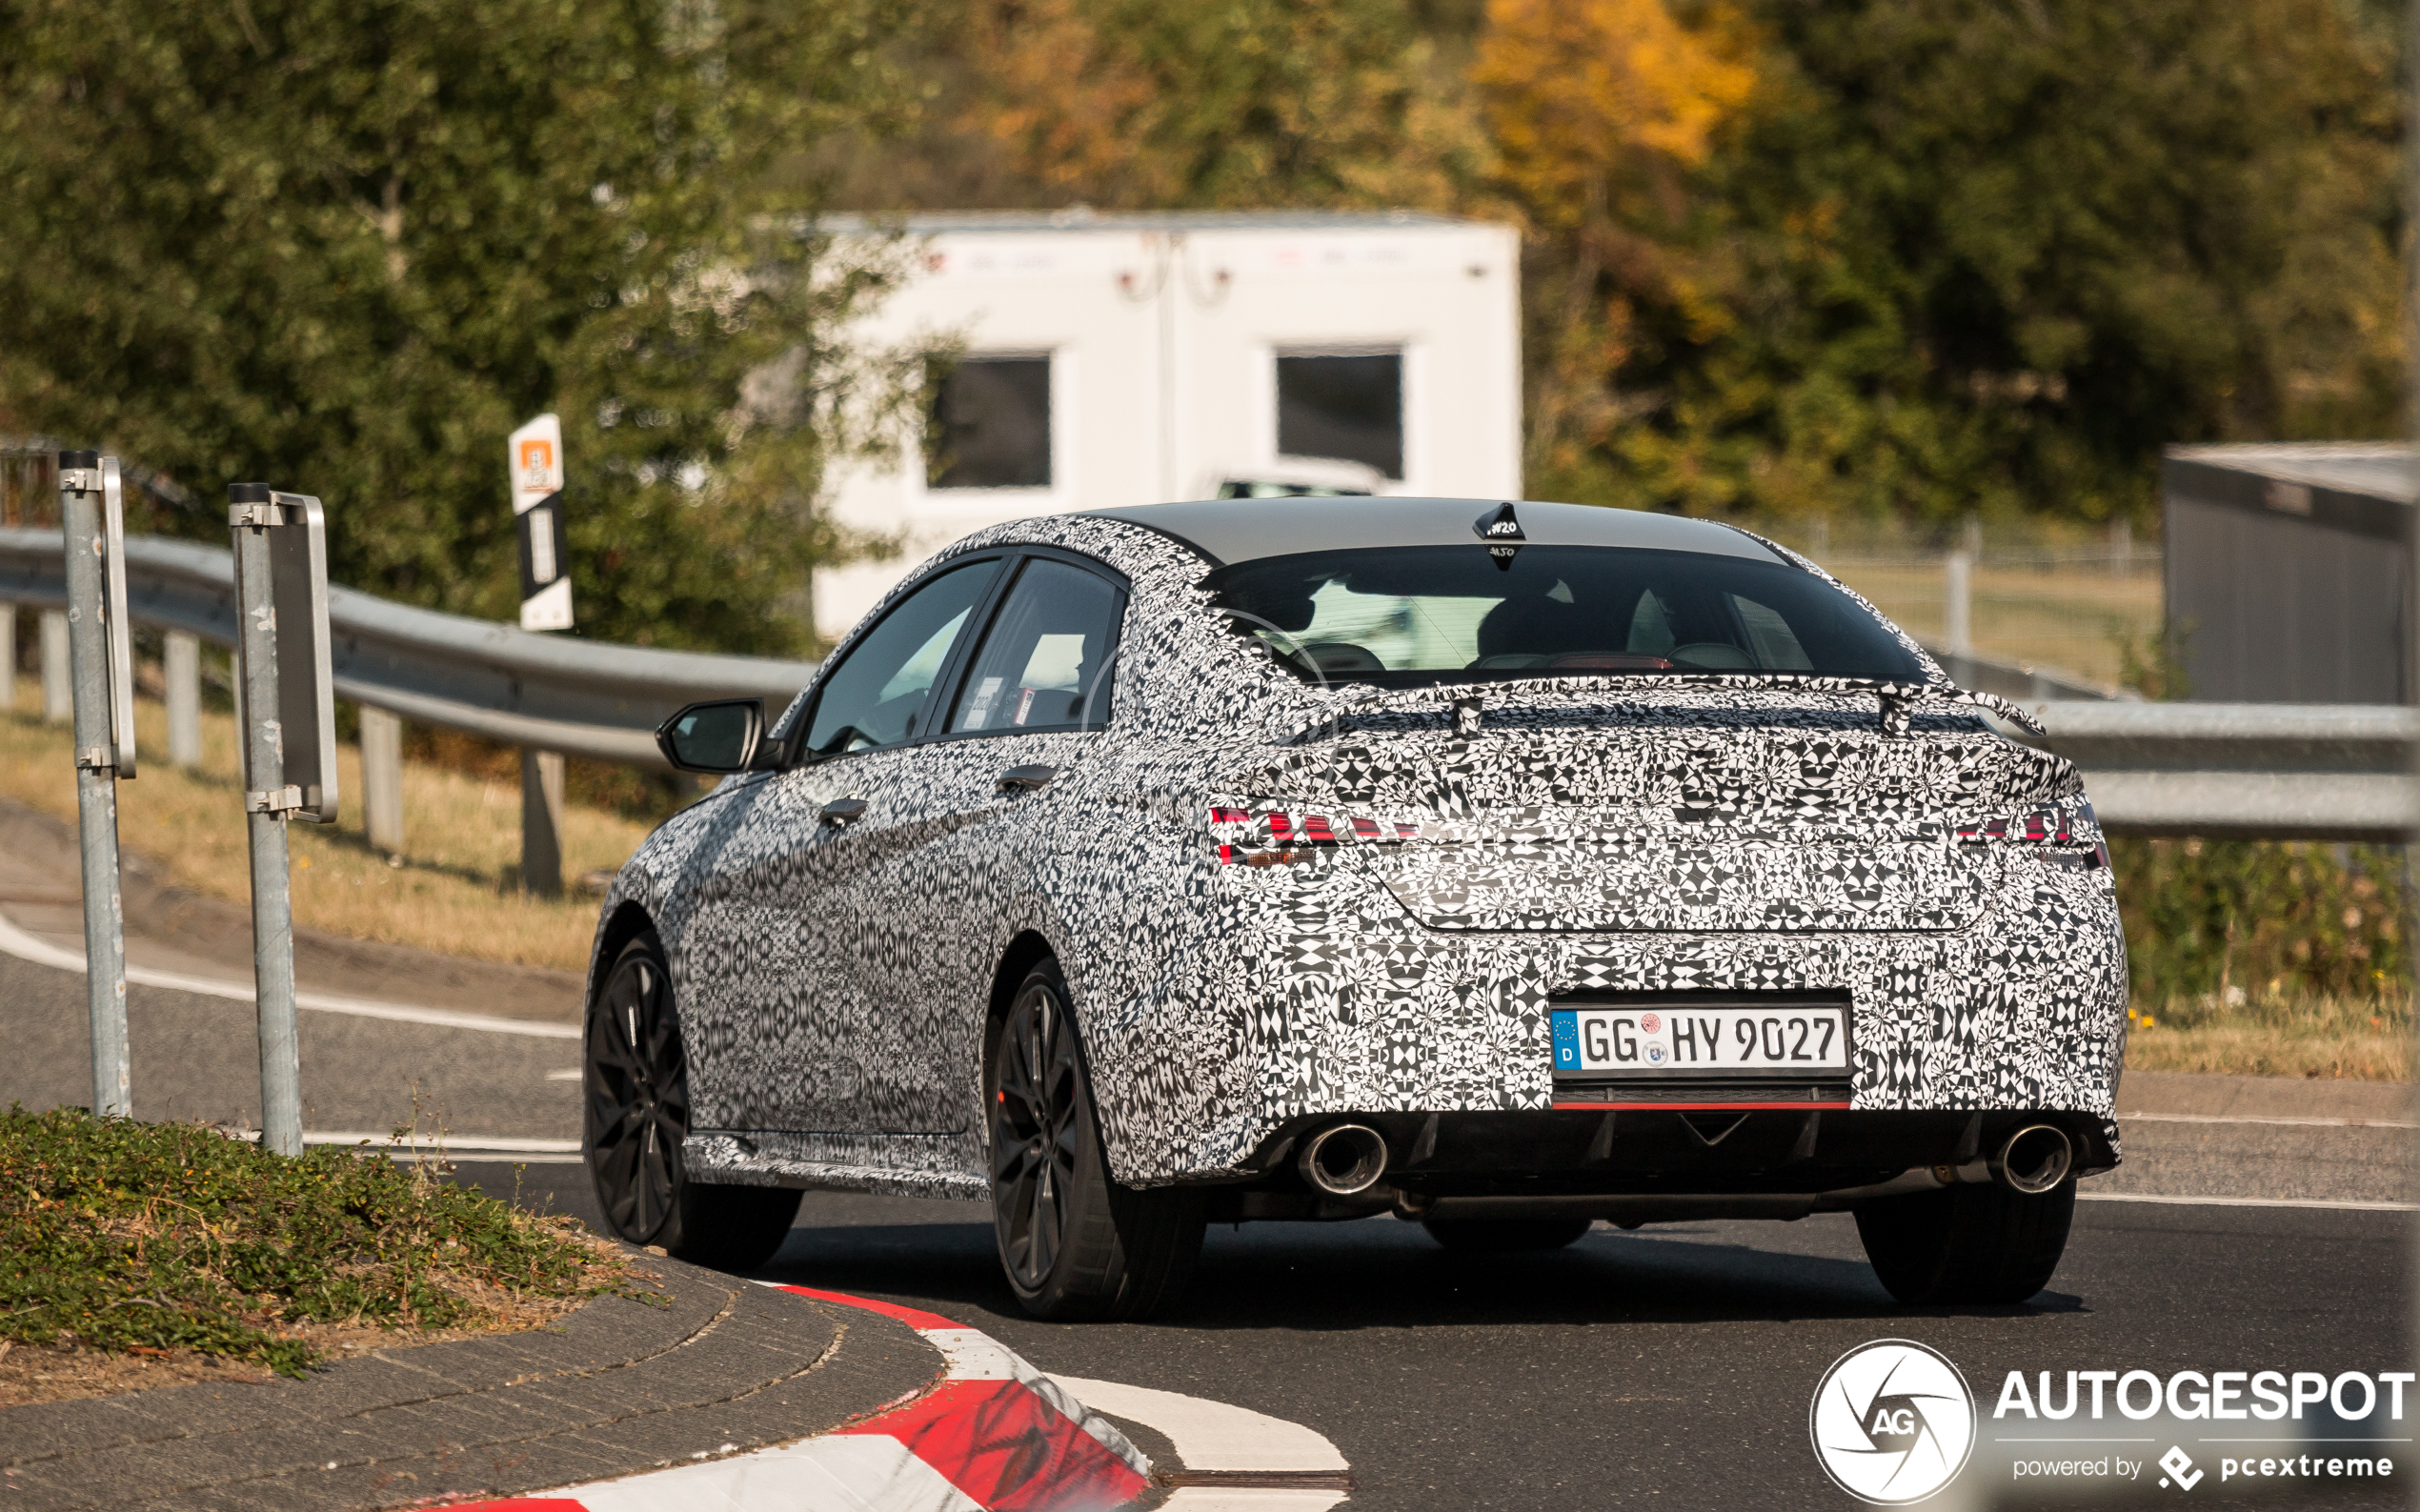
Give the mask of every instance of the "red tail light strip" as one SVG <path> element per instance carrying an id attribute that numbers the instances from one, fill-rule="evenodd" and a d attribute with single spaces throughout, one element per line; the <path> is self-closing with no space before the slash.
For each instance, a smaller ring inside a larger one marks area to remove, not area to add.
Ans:
<path id="1" fill-rule="evenodd" d="M 1254 853 L 1356 844 L 1391 844 L 1416 839 L 1421 833 L 1418 824 L 1389 822 L 1364 816 L 1345 815 L 1296 814 L 1273 810 L 1256 812 L 1216 804 L 1209 809 L 1210 822 L 1221 837 L 1217 849 L 1220 864 L 1267 864 L 1265 860 L 1254 860 Z M 1237 828 L 1248 826 L 1244 834 L 1235 835 Z"/>
<path id="2" fill-rule="evenodd" d="M 2079 816 L 2062 809 L 2030 813 L 2014 818 L 1995 818 L 1979 824 L 1961 827 L 1956 833 L 1961 841 L 1976 843 L 1997 841 L 2043 844 L 2074 844 L 2073 822 Z"/>
<path id="3" fill-rule="evenodd" d="M 2083 811 L 2055 810 L 2032 812 L 2013 818 L 1998 818 L 1960 828 L 1956 833 L 1960 843 L 1978 844 L 1996 842 L 2041 846 L 2049 849 L 2083 853 L 2079 858 L 2048 857 L 2056 863 L 2087 869 L 2108 869 L 2111 860 L 2105 842 L 2077 833 L 2078 821 L 2093 819 L 2088 808 Z"/>

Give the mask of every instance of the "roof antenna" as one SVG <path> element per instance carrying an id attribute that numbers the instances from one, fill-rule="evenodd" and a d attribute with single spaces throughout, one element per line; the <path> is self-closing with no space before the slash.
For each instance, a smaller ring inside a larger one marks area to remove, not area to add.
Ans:
<path id="1" fill-rule="evenodd" d="M 1495 511 L 1482 515 L 1473 524 L 1474 533 L 1487 543 L 1490 555 L 1499 572 L 1509 571 L 1525 535 L 1518 520 L 1513 503 L 1508 501 L 1501 504 Z"/>
<path id="2" fill-rule="evenodd" d="M 1479 517 L 1473 524 L 1474 533 L 1488 543 L 1508 542 L 1517 543 L 1525 541 L 1525 535 L 1518 520 L 1514 504 L 1508 501 L 1501 504 L 1497 509 Z"/>

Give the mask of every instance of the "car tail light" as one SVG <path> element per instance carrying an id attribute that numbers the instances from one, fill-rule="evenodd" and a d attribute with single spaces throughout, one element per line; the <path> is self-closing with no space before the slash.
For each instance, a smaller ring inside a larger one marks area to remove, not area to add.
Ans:
<path id="1" fill-rule="evenodd" d="M 1419 825 L 1383 820 L 1365 815 L 1214 805 L 1209 810 L 1210 824 L 1220 864 L 1267 865 L 1307 861 L 1321 851 L 1343 846 L 1400 843 L 1419 837 Z"/>
<path id="2" fill-rule="evenodd" d="M 2048 809 L 1961 826 L 1955 833 L 1959 843 L 1979 845 L 2005 844 L 2033 847 L 2058 864 L 2105 869 L 2109 866 L 2109 856 L 2089 805 L 2078 810 Z"/>

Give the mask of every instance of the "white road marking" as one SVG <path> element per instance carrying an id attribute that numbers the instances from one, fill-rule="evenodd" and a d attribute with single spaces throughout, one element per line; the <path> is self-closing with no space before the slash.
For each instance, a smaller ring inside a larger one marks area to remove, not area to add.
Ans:
<path id="1" fill-rule="evenodd" d="M 544 1079 L 550 1081 L 562 1081 L 569 1082 L 579 1081 L 584 1074 L 580 1068 L 571 1068 L 547 1072 Z"/>
<path id="2" fill-rule="evenodd" d="M 1187 1486 L 1175 1489 L 1160 1506 L 1183 1512 L 1324 1512 L 1346 1500 L 1347 1492 L 1298 1488 Z"/>
<path id="3" fill-rule="evenodd" d="M 1334 1473 L 1348 1470 L 1348 1462 L 1331 1441 L 1303 1425 L 1239 1406 L 1178 1393 L 1054 1374 L 1050 1379 L 1094 1411 L 1151 1427 L 1167 1437 L 1186 1471 L 1212 1471 Z M 1323 1512 L 1346 1500 L 1347 1492 L 1319 1487 L 1179 1486 L 1163 1505 L 1188 1512 Z"/>
<path id="4" fill-rule="evenodd" d="M 527 1037 L 576 1040 L 582 1037 L 579 1027 L 476 1014 L 408 1006 L 320 993 L 297 992 L 297 1008 L 372 1018 Z M 50 944 L 0 916 L 0 952 L 37 964 L 82 974 L 86 968 L 84 954 Z M 130 984 L 163 988 L 247 1002 L 254 1001 L 254 989 L 249 984 L 129 966 L 125 978 Z"/>
<path id="5" fill-rule="evenodd" d="M 2140 1122 L 2148 1121 L 2316 1127 L 2360 1127 L 2400 1129 L 2420 1129 L 2420 1121 L 2326 1118 L 2300 1118 L 2259 1116 L 2224 1116 L 2133 1113 L 2115 1116 L 2120 1122 Z"/>
<path id="6" fill-rule="evenodd" d="M 478 1162 L 499 1161 L 520 1164 L 578 1164 L 584 1159 L 579 1139 L 446 1135 L 396 1141 L 391 1134 L 361 1131 L 304 1131 L 304 1145 L 370 1146 L 373 1153 L 387 1153 L 396 1159 L 413 1160 L 423 1159 Z M 228 1137 L 256 1142 L 260 1137 L 258 1130 L 232 1130 Z"/>
<path id="7" fill-rule="evenodd" d="M 2175 1204 L 2323 1209 L 2390 1212 L 2420 1211 L 2420 1203 L 2379 1200 L 2279 1199 L 2207 1196 L 2179 1196 L 2078 1191 L 2079 1200 L 2120 1201 Z"/>

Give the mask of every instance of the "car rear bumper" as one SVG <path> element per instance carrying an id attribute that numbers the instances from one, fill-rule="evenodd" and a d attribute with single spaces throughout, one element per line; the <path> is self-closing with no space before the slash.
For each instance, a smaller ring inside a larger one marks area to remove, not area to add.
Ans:
<path id="1" fill-rule="evenodd" d="M 2097 1174 L 2118 1163 L 2114 1126 L 2095 1116 L 2057 1110 L 1973 1112 L 1807 1110 L 1361 1113 L 1294 1119 L 1256 1148 L 1246 1172 L 1211 1186 L 1204 1195 L 1213 1220 L 1351 1218 L 1390 1211 L 1406 1218 L 1478 1219 L 1583 1217 L 1629 1223 L 1724 1217 L 1790 1219 L 1954 1182 L 1996 1179 L 1994 1157 L 2019 1130 L 2048 1123 L 2068 1136 L 2076 1174 Z M 1304 1140 L 1325 1125 L 1348 1121 L 1378 1130 L 1389 1153 L 1382 1178 L 1366 1191 L 1343 1198 L 1318 1192 L 1303 1179 L 1298 1157 Z"/>

